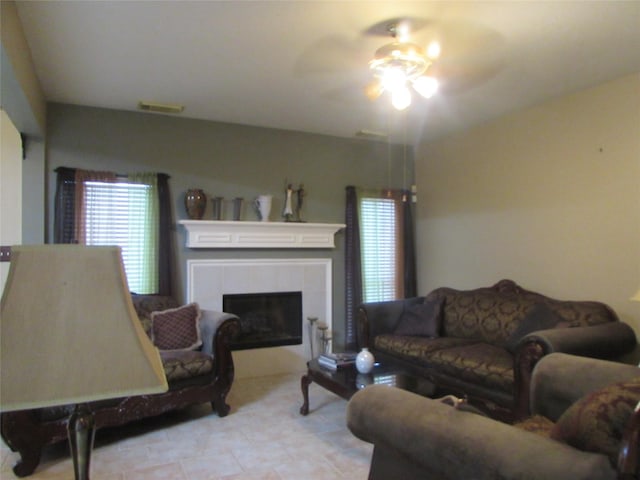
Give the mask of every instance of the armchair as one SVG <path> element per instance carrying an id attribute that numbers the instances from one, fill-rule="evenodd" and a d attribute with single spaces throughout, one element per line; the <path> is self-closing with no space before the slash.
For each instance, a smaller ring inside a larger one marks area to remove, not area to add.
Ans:
<path id="1" fill-rule="evenodd" d="M 456 409 L 440 401 L 426 398 L 398 389 L 381 386 L 368 387 L 352 396 L 347 409 L 347 425 L 355 436 L 374 445 L 369 480 L 388 478 L 450 480 L 465 478 L 477 480 L 500 479 L 536 480 L 595 479 L 638 479 L 638 445 L 640 413 L 634 408 L 640 399 L 640 370 L 634 366 L 558 353 L 543 357 L 534 369 L 530 391 L 532 417 L 517 425 L 502 423 L 481 415 Z M 628 387 L 626 399 L 619 395 L 606 398 L 604 415 L 601 409 L 597 416 L 589 412 L 595 400 L 604 398 L 602 389 L 620 381 Z M 598 450 L 591 440 L 602 435 L 602 429 L 611 431 L 613 439 L 608 445 L 614 445 L 616 451 Z M 581 429 L 589 437 L 585 445 L 577 438 L 576 419 L 590 420 L 593 424 Z"/>

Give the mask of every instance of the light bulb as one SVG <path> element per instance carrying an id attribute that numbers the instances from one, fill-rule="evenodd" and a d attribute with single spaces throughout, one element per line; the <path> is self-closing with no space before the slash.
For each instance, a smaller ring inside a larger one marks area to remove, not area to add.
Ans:
<path id="1" fill-rule="evenodd" d="M 427 56 L 432 59 L 436 59 L 440 56 L 441 50 L 440 44 L 436 41 L 432 41 L 427 48 Z"/>
<path id="2" fill-rule="evenodd" d="M 404 87 L 406 83 L 406 76 L 404 72 L 399 68 L 386 68 L 381 78 L 381 84 L 384 90 L 393 92 L 397 89 Z"/>
<path id="3" fill-rule="evenodd" d="M 411 95 L 409 89 L 405 86 L 397 88 L 391 92 L 392 97 L 391 101 L 394 108 L 398 110 L 403 110 L 407 108 L 411 103 Z"/>
<path id="4" fill-rule="evenodd" d="M 426 76 L 422 76 L 414 81 L 413 86 L 416 91 L 421 95 L 426 98 L 431 98 L 436 92 L 438 88 L 438 81 L 434 77 Z"/>

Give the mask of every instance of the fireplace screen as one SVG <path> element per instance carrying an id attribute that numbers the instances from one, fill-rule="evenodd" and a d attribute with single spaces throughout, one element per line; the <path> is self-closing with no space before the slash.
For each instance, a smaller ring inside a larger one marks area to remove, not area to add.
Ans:
<path id="1" fill-rule="evenodd" d="M 236 314 L 240 319 L 241 331 L 236 341 L 233 345 L 233 349 L 238 350 L 288 345 L 295 345 L 302 344 L 302 292 L 276 292 L 241 294 L 223 294 L 223 308 L 225 312 Z"/>

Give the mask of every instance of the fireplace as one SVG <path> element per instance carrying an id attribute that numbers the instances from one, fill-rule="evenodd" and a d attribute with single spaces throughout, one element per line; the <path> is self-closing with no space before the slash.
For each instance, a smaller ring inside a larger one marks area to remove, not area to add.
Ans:
<path id="1" fill-rule="evenodd" d="M 236 378 L 246 378 L 279 374 L 298 374 L 303 371 L 311 355 L 311 345 L 307 317 L 315 317 L 324 322 L 332 329 L 332 260 L 328 258 L 246 258 L 224 259 L 188 259 L 187 264 L 187 284 L 186 301 L 197 302 L 201 308 L 217 311 L 224 311 L 222 298 L 226 295 L 261 292 L 302 292 L 302 344 L 286 345 L 270 348 L 256 348 L 241 350 L 234 349 L 233 354 Z M 314 348 L 316 353 L 319 341 L 316 337 Z"/>
<path id="2" fill-rule="evenodd" d="M 302 291 L 288 291 L 286 292 L 276 292 L 227 294 L 223 294 L 223 311 L 235 314 L 240 318 L 241 330 L 239 335 L 233 346 L 233 350 L 238 350 L 302 344 Z"/>

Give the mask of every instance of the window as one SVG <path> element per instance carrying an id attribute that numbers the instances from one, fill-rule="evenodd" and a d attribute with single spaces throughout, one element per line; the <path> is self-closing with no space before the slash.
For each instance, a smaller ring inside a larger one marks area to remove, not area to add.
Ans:
<path id="1" fill-rule="evenodd" d="M 401 248 L 398 241 L 399 218 L 397 202 L 392 198 L 374 198 L 365 196 L 361 198 L 359 203 L 362 277 L 362 298 L 364 302 L 373 302 L 391 300 L 401 297 L 399 278 L 398 259 Z"/>
<path id="2" fill-rule="evenodd" d="M 158 259 L 156 215 L 153 211 L 155 207 L 155 193 L 152 185 L 122 182 L 108 183 L 88 180 L 84 185 L 84 240 L 87 245 L 119 245 L 122 249 L 123 260 L 130 291 L 138 293 L 155 293 L 158 289 L 158 276 L 157 271 Z"/>

